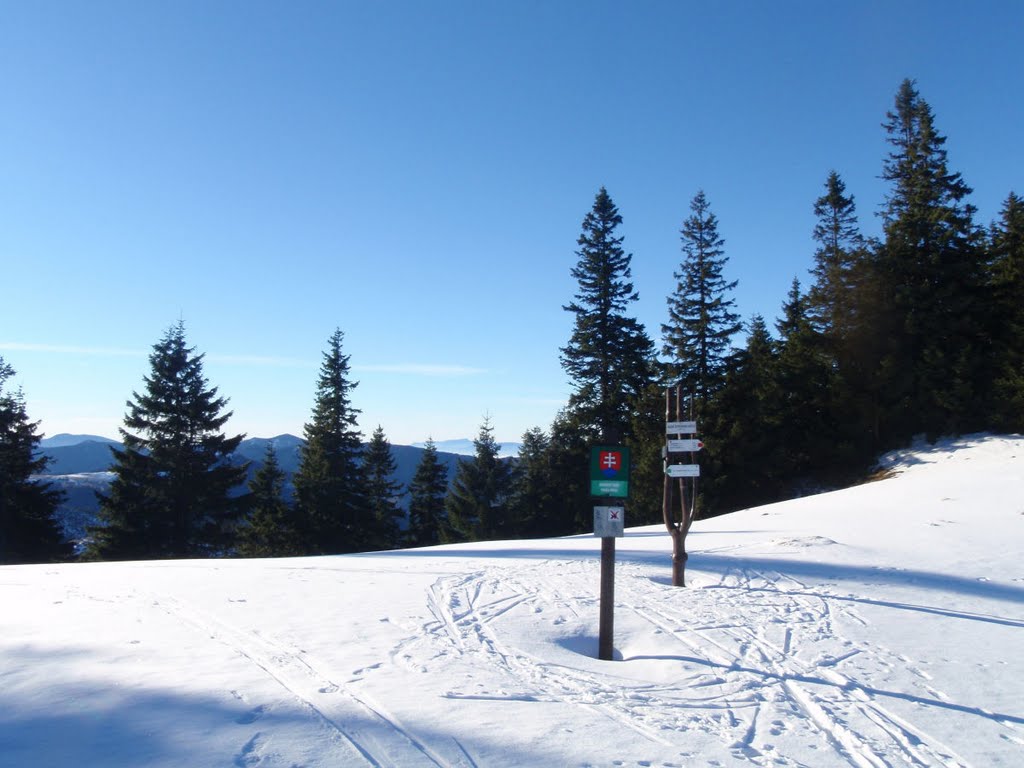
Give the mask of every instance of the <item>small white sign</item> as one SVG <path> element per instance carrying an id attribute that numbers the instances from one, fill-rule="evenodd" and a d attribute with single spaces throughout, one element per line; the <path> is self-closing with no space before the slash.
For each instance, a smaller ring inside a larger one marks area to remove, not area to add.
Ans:
<path id="1" fill-rule="evenodd" d="M 697 426 L 696 421 L 671 421 L 666 423 L 666 434 L 695 434 L 697 431 Z"/>
<path id="2" fill-rule="evenodd" d="M 700 477 L 700 469 L 699 465 L 693 464 L 688 465 L 670 465 L 666 467 L 666 474 L 670 477 L 676 478 L 689 477 Z"/>
<path id="3" fill-rule="evenodd" d="M 624 537 L 624 523 L 625 511 L 624 507 L 604 506 L 594 506 L 594 535 L 600 537 Z"/>
<path id="4" fill-rule="evenodd" d="M 683 439 L 673 440 L 671 439 L 667 441 L 668 445 L 668 450 L 670 453 L 683 452 L 695 452 L 700 450 L 704 447 L 704 443 L 697 439 Z"/>

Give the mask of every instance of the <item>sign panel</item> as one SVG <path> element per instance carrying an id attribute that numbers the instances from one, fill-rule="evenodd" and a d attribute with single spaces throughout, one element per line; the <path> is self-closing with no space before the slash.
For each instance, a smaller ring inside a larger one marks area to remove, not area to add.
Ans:
<path id="1" fill-rule="evenodd" d="M 670 477 L 676 478 L 689 477 L 700 477 L 700 469 L 699 465 L 693 464 L 687 465 L 670 465 L 666 467 L 666 474 Z"/>
<path id="2" fill-rule="evenodd" d="M 672 453 L 679 452 L 695 452 L 700 450 L 704 447 L 704 443 L 697 439 L 671 439 L 667 441 L 668 445 L 668 451 Z"/>
<path id="3" fill-rule="evenodd" d="M 666 434 L 695 434 L 697 431 L 696 421 L 671 421 L 666 423 Z"/>
<path id="4" fill-rule="evenodd" d="M 605 506 L 594 506 L 594 535 L 598 537 L 624 537 L 624 521 L 625 511 L 623 507 Z"/>
<path id="5" fill-rule="evenodd" d="M 603 497 L 626 498 L 629 494 L 630 453 L 628 448 L 624 446 L 594 446 L 591 450 L 590 476 L 591 496 Z"/>

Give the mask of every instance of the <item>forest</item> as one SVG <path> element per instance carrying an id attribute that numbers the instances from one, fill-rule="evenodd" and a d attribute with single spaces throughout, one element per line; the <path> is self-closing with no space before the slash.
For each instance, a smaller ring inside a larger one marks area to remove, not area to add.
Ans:
<path id="1" fill-rule="evenodd" d="M 352 400 L 353 382 L 340 328 L 330 335 L 322 360 L 299 469 L 289 480 L 270 449 L 254 477 L 230 456 L 244 436 L 224 434 L 228 402 L 203 374 L 203 355 L 188 345 L 184 323 L 173 324 L 153 347 L 149 373 L 129 404 L 121 432 L 123 447 L 113 451 L 113 482 L 100 497 L 100 516 L 81 552 L 73 552 L 54 514 L 61 496 L 41 480 L 38 425 L 30 420 L 23 393 L 4 389 L 15 370 L 0 358 L 0 562 L 331 554 L 474 540 L 562 535 L 588 531 L 592 522 L 588 478 L 589 447 L 597 443 L 629 445 L 634 460 L 627 523 L 637 525 L 661 521 L 666 388 L 679 386 L 707 444 L 702 454 L 697 515 L 707 517 L 865 480 L 879 454 L 913 440 L 983 431 L 1024 431 L 1024 200 L 1009 190 L 996 222 L 979 223 L 966 181 L 951 167 L 932 110 L 911 80 L 902 82 L 883 124 L 890 149 L 880 168 L 888 187 L 879 238 L 862 235 L 856 203 L 837 170 L 828 171 L 813 207 L 815 248 L 808 286 L 795 279 L 773 328 L 761 316 L 742 324 L 724 271 L 729 259 L 710 200 L 698 190 L 680 230 L 681 257 L 657 339 L 630 313 L 636 298 L 618 207 L 603 187 L 584 217 L 571 272 L 578 288 L 563 308 L 573 317 L 573 331 L 557 354 L 573 390 L 552 424 L 525 432 L 518 458 L 502 461 L 488 420 L 481 425 L 474 459 L 461 463 L 452 479 L 429 443 L 410 487 L 408 511 L 399 508 L 388 439 L 379 427 L 365 443 Z"/>

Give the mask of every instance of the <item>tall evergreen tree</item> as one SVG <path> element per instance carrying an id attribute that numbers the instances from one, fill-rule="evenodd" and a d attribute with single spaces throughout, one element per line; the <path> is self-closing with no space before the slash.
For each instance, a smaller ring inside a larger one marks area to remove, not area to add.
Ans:
<path id="1" fill-rule="evenodd" d="M 815 279 L 807 298 L 809 314 L 817 329 L 835 344 L 852 332 L 857 310 L 856 290 L 858 267 L 864 260 L 866 243 L 859 229 L 854 198 L 846 193 L 846 186 L 837 172 L 831 170 L 825 184 L 825 193 L 814 202 L 815 225 L 813 231 L 813 238 L 817 244 L 812 272 Z"/>
<path id="2" fill-rule="evenodd" d="M 363 467 L 366 480 L 367 496 L 373 528 L 372 548 L 381 550 L 398 548 L 401 538 L 400 521 L 405 517 L 397 502 L 402 485 L 393 479 L 397 466 L 391 451 L 391 444 L 387 439 L 382 427 L 378 425 L 365 449 Z"/>
<path id="3" fill-rule="evenodd" d="M 674 293 L 668 297 L 669 323 L 661 325 L 664 339 L 663 354 L 670 356 L 670 370 L 674 379 L 682 383 L 685 392 L 695 398 L 696 416 L 701 417 L 708 399 L 722 382 L 731 338 L 742 329 L 738 314 L 732 311 L 735 302 L 726 296 L 737 286 L 737 281 L 727 282 L 723 276 L 723 269 L 727 261 L 724 252 L 724 240 L 718 235 L 718 223 L 702 190 L 691 201 L 691 215 L 685 220 L 681 234 L 683 258 L 679 271 L 674 274 L 677 284 Z"/>
<path id="4" fill-rule="evenodd" d="M 631 255 L 622 250 L 623 237 L 615 234 L 623 218 L 603 186 L 596 197 L 591 211 L 586 214 L 578 240 L 577 263 L 570 274 L 579 282 L 573 302 L 563 308 L 574 315 L 574 327 L 568 346 L 561 348 L 561 363 L 571 380 L 573 390 L 567 407 L 578 427 L 591 437 L 611 442 L 623 441 L 628 435 L 631 404 L 650 380 L 654 346 L 640 323 L 625 313 L 630 304 L 639 299 L 631 281 Z"/>
<path id="5" fill-rule="evenodd" d="M 1018 432 L 1024 431 L 1024 200 L 1012 192 L 1008 196 L 1001 211 L 1001 218 L 993 227 L 991 241 L 992 267 L 992 290 L 995 308 L 994 319 L 997 359 L 995 375 L 995 403 L 994 426 L 1001 429 Z"/>
<path id="6" fill-rule="evenodd" d="M 553 476 L 558 479 L 556 495 L 551 514 L 538 521 L 538 535 L 551 536 L 566 535 L 587 530 L 592 524 L 592 508 L 588 478 L 590 451 L 593 441 L 599 437 L 592 428 L 582 428 L 576 416 L 568 407 L 561 410 L 552 422 L 548 451 Z"/>
<path id="7" fill-rule="evenodd" d="M 452 537 L 463 540 L 490 540 L 508 533 L 508 506 L 512 489 L 511 469 L 509 463 L 499 459 L 500 445 L 495 442 L 489 419 L 485 419 L 478 436 L 474 441 L 475 455 L 474 460 L 460 462 L 446 500 L 447 521 Z"/>
<path id="8" fill-rule="evenodd" d="M 509 535 L 538 536 L 545 532 L 555 514 L 555 506 L 558 495 L 558 484 L 553 472 L 549 438 L 542 429 L 535 427 L 523 433 L 513 476 L 512 497 L 510 503 L 510 526 Z"/>
<path id="9" fill-rule="evenodd" d="M 730 362 L 724 385 L 716 392 L 708 406 L 707 434 L 714 436 L 703 453 L 702 472 L 706 469 L 707 481 L 702 480 L 705 514 L 717 514 L 780 499 L 783 486 L 780 477 L 784 460 L 778 432 L 779 423 L 778 358 L 777 347 L 763 318 L 757 314 L 751 321 L 745 346 L 734 355 Z"/>
<path id="10" fill-rule="evenodd" d="M 409 486 L 410 501 L 409 508 L 409 526 L 407 539 L 409 546 L 416 547 L 432 546 L 442 542 L 447 520 L 445 508 L 445 501 L 448 489 L 448 469 L 439 459 L 433 439 L 428 439 L 414 476 Z"/>
<path id="11" fill-rule="evenodd" d="M 813 484 L 820 481 L 827 470 L 831 469 L 841 448 L 838 424 L 833 420 L 836 415 L 832 405 L 835 381 L 835 369 L 826 349 L 824 337 L 815 327 L 811 319 L 808 297 L 801 293 L 799 281 L 795 279 L 783 308 L 783 315 L 776 325 L 779 336 L 776 366 L 778 374 L 777 403 L 768 404 L 767 408 L 777 413 L 776 422 L 781 451 L 780 478 L 787 484 L 787 490 L 794 490 L 792 483 Z"/>
<path id="12" fill-rule="evenodd" d="M 626 519 L 628 525 L 639 525 L 657 523 L 663 521 L 664 465 L 663 450 L 666 438 L 666 387 L 661 383 L 652 382 L 635 404 L 632 420 L 631 435 L 627 442 L 631 452 L 630 494 Z M 698 427 L 703 431 L 704 425 Z"/>
<path id="13" fill-rule="evenodd" d="M 362 455 L 361 434 L 357 427 L 357 410 L 351 405 L 351 392 L 358 384 L 349 380 L 349 356 L 342 354 L 343 333 L 338 328 L 331 336 L 323 356 L 311 420 L 304 428 L 306 444 L 303 448 L 299 468 L 293 479 L 304 551 L 311 554 L 330 554 L 359 551 L 368 547 L 372 524 L 367 497 L 365 477 L 360 464 Z"/>
<path id="14" fill-rule="evenodd" d="M 70 547 L 64 542 L 61 529 L 56 519 L 56 511 L 63 495 L 46 483 L 33 479 L 33 475 L 44 472 L 50 459 L 39 454 L 40 435 L 36 431 L 38 424 L 29 421 L 22 391 L 5 392 L 5 384 L 16 372 L 0 356 L 0 563 L 48 562 L 65 558 L 70 554 Z"/>
<path id="15" fill-rule="evenodd" d="M 249 484 L 250 510 L 246 525 L 239 529 L 238 554 L 250 557 L 269 557 L 294 555 L 299 553 L 299 542 L 293 510 L 284 497 L 285 473 L 280 467 L 273 443 L 268 443 L 263 463 Z"/>
<path id="16" fill-rule="evenodd" d="M 99 494 L 101 526 L 92 528 L 88 556 L 105 559 L 214 556 L 224 553 L 232 539 L 234 526 L 244 510 L 244 501 L 234 492 L 244 481 L 247 465 L 236 465 L 231 457 L 245 435 L 227 437 L 220 431 L 233 413 L 223 411 L 227 403 L 203 376 L 202 356 L 186 345 L 184 323 L 180 322 L 168 329 L 149 357 L 151 374 L 144 377 L 144 393 L 133 392 L 121 430 L 123 450 L 113 449 L 114 475 L 108 494 Z"/>
<path id="17" fill-rule="evenodd" d="M 991 353 L 985 303 L 982 296 L 986 269 L 980 231 L 973 221 L 975 210 L 966 200 L 971 191 L 959 174 L 948 171 L 945 139 L 935 128 L 932 111 L 910 80 L 904 80 L 896 96 L 894 110 L 888 113 L 885 127 L 893 149 L 884 164 L 883 177 L 892 184 L 883 212 L 885 240 L 876 262 L 877 286 L 885 292 L 881 306 L 889 308 L 888 318 L 879 323 L 882 370 L 889 372 L 880 392 L 887 399 L 886 416 L 890 439 L 900 440 L 922 429 L 934 435 L 977 427 L 985 404 L 985 357 Z"/>

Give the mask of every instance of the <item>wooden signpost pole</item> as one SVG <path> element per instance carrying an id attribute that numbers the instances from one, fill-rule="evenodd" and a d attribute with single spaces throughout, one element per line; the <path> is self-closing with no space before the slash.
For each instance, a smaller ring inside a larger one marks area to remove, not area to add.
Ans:
<path id="1" fill-rule="evenodd" d="M 688 556 L 685 547 L 685 540 L 695 514 L 696 479 L 699 475 L 699 468 L 696 464 L 676 465 L 670 463 L 673 445 L 682 445 L 691 452 L 691 460 L 695 447 L 698 451 L 703 445 L 699 440 L 682 441 L 678 439 L 686 428 L 696 432 L 695 422 L 683 422 L 683 407 L 681 385 L 676 385 L 674 393 L 672 388 L 666 388 L 666 434 L 676 434 L 676 440 L 668 440 L 665 449 L 665 473 L 663 489 L 663 520 L 672 537 L 673 547 L 672 586 L 685 586 L 685 567 Z M 688 506 L 685 482 L 685 478 L 692 478 L 690 501 Z"/>

